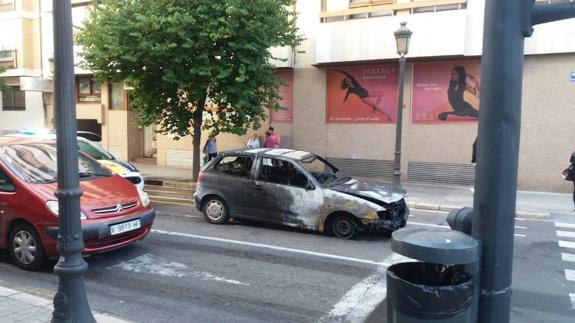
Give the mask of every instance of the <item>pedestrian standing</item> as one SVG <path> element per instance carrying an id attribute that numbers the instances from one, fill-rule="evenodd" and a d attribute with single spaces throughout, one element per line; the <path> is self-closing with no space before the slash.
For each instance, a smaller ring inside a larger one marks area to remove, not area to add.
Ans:
<path id="1" fill-rule="evenodd" d="M 471 162 L 475 167 L 476 161 L 477 163 L 476 157 L 477 157 L 476 153 L 477 149 L 477 136 L 472 146 L 472 158 Z"/>
<path id="2" fill-rule="evenodd" d="M 261 148 L 260 143 L 257 132 L 256 134 L 255 132 L 252 137 L 250 139 L 246 144 L 247 147 L 252 149 L 257 148 Z"/>
<path id="3" fill-rule="evenodd" d="M 477 135 L 472 146 L 472 156 L 471 163 L 474 165 L 472 166 L 476 166 L 477 160 L 477 142 L 478 138 Z M 474 194 L 474 187 L 471 187 L 470 189 Z"/>
<path id="4" fill-rule="evenodd" d="M 565 180 L 573 182 L 574 188 L 573 197 L 574 207 L 575 205 L 575 153 L 574 151 L 571 155 L 570 160 L 570 166 L 566 169 L 563 172 L 563 177 Z M 575 207 L 574 210 L 575 212 Z"/>
<path id="5" fill-rule="evenodd" d="M 205 161 L 208 162 L 217 156 L 217 143 L 216 139 L 214 135 L 210 135 L 205 144 L 203 148 L 203 152 L 205 155 Z"/>
<path id="6" fill-rule="evenodd" d="M 275 134 L 274 129 L 273 127 L 269 127 L 268 131 L 266 133 L 266 139 L 264 145 L 265 148 L 279 148 L 280 146 L 280 141 L 281 141 L 280 137 L 276 132 Z"/>

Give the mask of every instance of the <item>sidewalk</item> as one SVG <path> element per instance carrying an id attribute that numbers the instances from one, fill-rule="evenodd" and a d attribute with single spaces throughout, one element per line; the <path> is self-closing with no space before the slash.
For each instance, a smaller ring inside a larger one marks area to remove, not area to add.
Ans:
<path id="1" fill-rule="evenodd" d="M 0 313 L 1 321 L 6 323 L 17 322 L 24 322 L 28 323 L 37 322 L 48 322 L 52 319 L 53 305 L 52 300 L 0 286 Z M 95 318 L 98 323 L 128 323 L 128 321 L 121 320 L 102 313 L 93 313 Z"/>
<path id="2" fill-rule="evenodd" d="M 473 193 L 470 187 L 412 183 L 407 183 L 402 186 L 408 191 L 406 200 L 410 208 L 415 209 L 446 211 L 473 205 Z M 518 191 L 517 196 L 517 216 L 529 218 L 544 218 L 556 213 L 574 215 L 572 195 L 570 194 L 542 192 Z M 147 183 L 169 186 L 194 188 L 192 181 L 192 170 L 188 169 L 149 165 L 136 165 L 142 173 Z"/>

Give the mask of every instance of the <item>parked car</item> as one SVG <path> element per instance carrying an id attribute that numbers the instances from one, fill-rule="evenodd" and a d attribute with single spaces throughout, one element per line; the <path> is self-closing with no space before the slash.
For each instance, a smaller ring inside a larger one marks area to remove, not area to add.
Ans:
<path id="1" fill-rule="evenodd" d="M 136 186 L 140 190 L 144 191 L 144 180 L 138 169 L 130 163 L 119 159 L 97 144 L 87 139 L 78 136 L 78 142 L 79 150 L 97 160 L 98 162 L 126 179 Z"/>
<path id="2" fill-rule="evenodd" d="M 218 224 L 228 221 L 231 217 L 235 218 L 278 223 L 332 234 L 340 238 L 352 239 L 359 232 L 369 229 L 376 229 L 389 232 L 405 226 L 409 212 L 404 199 L 405 192 L 388 187 L 385 183 L 357 180 L 343 174 L 333 165 L 318 155 L 309 152 L 284 149 L 248 149 L 220 153 L 217 158 L 206 165 L 200 173 L 194 198 L 196 207 L 203 212 L 208 222 Z"/>
<path id="3" fill-rule="evenodd" d="M 58 202 L 54 194 L 57 189 L 57 173 L 56 146 L 53 140 L 17 137 L 0 137 L 0 249 L 8 249 L 13 262 L 19 267 L 30 270 L 38 268 L 47 257 L 57 257 L 58 214 Z M 81 219 L 84 247 L 82 251 L 85 255 L 107 251 L 125 246 L 141 240 L 150 232 L 156 213 L 150 206 L 150 201 L 146 193 L 139 190 L 120 176 L 106 169 L 89 156 L 79 153 L 79 168 L 80 186 L 83 192 L 81 199 Z"/>
<path id="4" fill-rule="evenodd" d="M 136 186 L 138 189 L 143 191 L 144 187 L 144 180 L 138 169 L 130 163 L 117 158 L 98 144 L 90 140 L 85 138 L 88 133 L 79 131 L 77 139 L 78 143 L 78 147 L 80 151 L 87 154 L 98 161 L 98 162 L 126 179 Z M 43 129 L 28 129 L 7 134 L 9 136 L 19 136 L 23 137 L 56 140 L 56 133 Z M 95 133 L 92 137 L 97 138 Z"/>

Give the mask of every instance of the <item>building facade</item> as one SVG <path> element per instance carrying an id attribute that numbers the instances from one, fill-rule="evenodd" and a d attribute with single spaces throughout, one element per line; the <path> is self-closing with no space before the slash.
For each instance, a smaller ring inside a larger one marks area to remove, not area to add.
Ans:
<path id="1" fill-rule="evenodd" d="M 277 72 L 288 84 L 282 91 L 284 111 L 271 113 L 265 128 L 272 126 L 281 134 L 283 147 L 314 151 L 326 157 L 341 168 L 355 175 L 386 178 L 391 176 L 394 154 L 398 80 L 398 56 L 393 32 L 405 21 L 412 33 L 404 84 L 402 175 L 405 181 L 461 185 L 473 185 L 475 169 L 471 162 L 472 145 L 477 135 L 481 76 L 480 63 L 482 51 L 484 0 L 298 0 L 294 9 L 297 13 L 297 24 L 304 40 L 297 48 L 273 48 L 274 56 L 288 59 L 277 63 Z M 570 154 L 575 150 L 575 128 L 571 124 L 575 117 L 575 19 L 536 26 L 534 36 L 526 40 L 523 91 L 522 132 L 520 152 L 519 189 L 566 192 L 572 189 L 572 184 L 561 180 L 560 172 L 567 166 Z M 77 70 L 77 111 L 79 128 L 101 133 L 104 146 L 121 158 L 144 160 L 162 165 L 192 167 L 192 138 L 176 140 L 172 136 L 156 134 L 153 128 L 141 129 L 133 125 L 134 113 L 129 110 L 129 90 L 122 84 L 95 84 L 89 71 Z M 51 23 L 49 1 L 42 0 L 40 11 L 44 57 L 30 68 L 39 78 L 47 75 L 47 59 L 52 52 Z M 243 147 L 246 139 L 255 131 L 263 137 L 264 129 L 249 131 L 245 138 L 227 134 L 218 135 L 218 148 L 222 150 Z M 89 17 L 90 1 L 73 1 L 74 25 L 79 26 Z M 46 119 L 49 126 L 51 109 L 47 108 Z M 13 1 L 18 9 L 20 1 Z"/>
<path id="2" fill-rule="evenodd" d="M 5 89 L 1 92 L 0 109 L 0 130 L 13 130 L 25 127 L 30 128 L 44 127 L 46 120 L 46 109 L 44 103 L 44 92 L 51 92 L 51 82 L 44 73 L 45 62 L 43 60 L 41 6 L 40 1 L 20 0 L 0 0 L 0 66 L 7 71 L 0 75 L 5 85 Z"/>

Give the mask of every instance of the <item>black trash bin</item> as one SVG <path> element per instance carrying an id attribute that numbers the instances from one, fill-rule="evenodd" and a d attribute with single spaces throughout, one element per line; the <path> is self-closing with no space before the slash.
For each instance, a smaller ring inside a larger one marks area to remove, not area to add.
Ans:
<path id="1" fill-rule="evenodd" d="M 399 263 L 389 267 L 387 273 L 387 289 L 388 323 L 440 322 L 447 323 L 471 323 L 476 322 L 476 312 L 477 290 L 475 285 L 478 266 L 479 242 L 472 237 L 460 232 L 449 230 L 433 230 L 417 228 L 419 229 L 404 229 L 397 231 L 393 234 L 392 247 L 394 251 L 403 255 L 423 262 L 413 262 Z"/>

